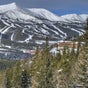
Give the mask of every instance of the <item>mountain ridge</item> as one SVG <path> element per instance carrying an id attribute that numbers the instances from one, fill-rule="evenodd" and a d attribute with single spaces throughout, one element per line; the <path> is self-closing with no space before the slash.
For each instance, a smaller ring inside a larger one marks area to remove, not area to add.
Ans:
<path id="1" fill-rule="evenodd" d="M 10 10 L 15 9 L 17 9 L 17 6 L 15 2 L 12 3 L 3 5 L 0 5 L 0 13 Z M 5 11 L 2 11 L 3 10 Z"/>
<path id="2" fill-rule="evenodd" d="M 29 10 L 29 12 L 31 12 L 31 15 L 35 14 L 34 15 L 36 14 L 44 18 L 44 16 L 49 19 L 48 16 L 49 13 L 53 18 L 51 18 L 51 21 L 59 21 L 59 19 L 60 19 L 61 21 L 66 21 L 66 17 L 69 19 L 69 18 L 72 18 L 73 17 L 73 18 L 76 18 L 77 16 L 80 16 L 83 19 L 85 15 L 85 19 L 88 18 L 88 14 L 75 14 L 74 12 L 73 14 L 66 14 L 66 15 L 59 16 L 43 8 L 25 8 L 26 10 Z M 21 7 L 20 7 L 14 2 L 13 3 L 7 4 L 6 5 L 0 5 L 0 13 L 2 13 L 2 10 L 5 10 L 3 12 L 6 12 L 11 10 L 14 10 L 20 8 L 21 9 Z M 59 19 L 56 18 L 59 18 Z M 45 15 L 43 16 L 43 15 Z M 60 17 L 62 17 L 60 18 Z M 71 20 L 73 20 L 71 19 Z M 69 17 L 69 18 L 68 18 Z"/>
<path id="3" fill-rule="evenodd" d="M 49 39 L 49 41 L 53 42 L 53 43 L 70 38 L 74 36 L 76 36 L 76 38 L 83 34 L 85 32 L 84 27 L 86 22 L 87 14 L 80 14 L 82 15 L 73 14 L 60 16 L 54 15 L 55 14 L 45 9 L 41 9 L 33 8 L 29 9 L 25 8 L 22 8 L 16 5 L 16 3 L 11 3 L 13 4 L 3 5 L 1 6 L 0 10 L 2 9 L 3 12 L 0 13 L 0 39 L 1 47 L 7 47 L 8 45 L 8 52 L 10 48 L 11 49 L 16 49 L 20 51 L 21 50 L 27 49 L 32 50 L 39 46 L 42 48 L 44 46 L 44 42 L 46 35 Z M 1 8 L 6 8 L 5 11 Z M 12 9 L 9 9 L 10 8 Z"/>

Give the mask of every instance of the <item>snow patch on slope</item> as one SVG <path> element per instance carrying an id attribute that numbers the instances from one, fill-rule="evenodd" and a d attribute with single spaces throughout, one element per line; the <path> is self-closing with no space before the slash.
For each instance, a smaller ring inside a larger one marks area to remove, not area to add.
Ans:
<path id="1" fill-rule="evenodd" d="M 76 22 L 80 21 L 78 22 L 82 21 L 83 23 L 84 19 L 79 15 L 75 14 L 69 14 L 61 16 L 63 18 L 69 21 L 73 21 L 75 22 L 78 21 Z"/>
<path id="2" fill-rule="evenodd" d="M 82 14 L 80 15 L 85 22 L 88 17 L 88 14 Z"/>
<path id="3" fill-rule="evenodd" d="M 0 5 L 0 13 L 2 13 L 13 9 L 17 9 L 16 3 L 13 3 L 5 5 Z"/>
<path id="4" fill-rule="evenodd" d="M 14 41 L 14 32 L 11 36 L 11 41 Z"/>
<path id="5" fill-rule="evenodd" d="M 45 9 L 38 9 L 34 8 L 32 9 L 28 9 L 29 11 L 33 16 L 42 18 L 47 19 L 51 21 L 67 21 L 61 17 L 58 16 Z"/>
<path id="6" fill-rule="evenodd" d="M 5 16 L 6 16 L 13 19 L 17 19 L 30 20 L 34 20 L 35 21 L 36 20 L 35 17 L 31 16 L 28 14 L 22 12 L 18 10 L 14 10 L 16 11 L 12 10 L 7 12 L 6 12 Z"/>

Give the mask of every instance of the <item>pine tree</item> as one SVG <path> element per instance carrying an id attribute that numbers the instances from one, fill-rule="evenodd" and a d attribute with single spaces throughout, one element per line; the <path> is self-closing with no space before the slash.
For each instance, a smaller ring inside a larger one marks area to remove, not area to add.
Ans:
<path id="1" fill-rule="evenodd" d="M 21 65 L 20 67 L 21 63 L 18 61 L 14 67 L 11 69 L 13 69 L 13 73 L 11 81 L 12 81 L 12 87 L 20 88 L 18 87 L 20 87 L 20 83 L 21 79 L 20 81 L 21 75 Z"/>
<path id="2" fill-rule="evenodd" d="M 36 54 L 33 60 L 32 67 L 32 73 L 33 77 L 32 75 L 32 81 L 33 85 L 31 86 L 34 88 L 53 88 L 52 77 L 53 79 L 52 75 L 53 76 L 52 68 L 52 64 L 51 66 L 52 62 L 53 56 L 51 55 L 49 49 L 48 38 L 46 38 L 45 48 L 42 50 L 41 49 L 37 55 Z"/>
<path id="3" fill-rule="evenodd" d="M 57 55 L 57 60 L 58 58 L 60 59 L 58 63 L 57 66 L 58 66 L 56 71 L 55 71 L 55 75 L 57 76 L 55 78 L 59 78 L 55 80 L 54 84 L 55 83 L 56 86 L 56 88 L 66 88 L 65 72 L 64 72 L 65 70 L 64 70 L 64 66 L 65 64 L 64 63 L 67 58 L 66 58 L 66 48 L 63 49 L 63 52 L 62 52 L 63 54 L 61 55 L 61 58 L 58 57 L 58 55 Z M 56 83 L 55 83 L 56 82 Z"/>
<path id="4" fill-rule="evenodd" d="M 85 48 L 82 48 L 78 57 L 78 59 L 76 63 L 75 64 L 73 72 L 73 77 L 74 81 L 73 79 L 73 84 L 85 86 L 87 85 L 88 87 L 88 57 L 87 52 L 88 54 L 88 49 L 84 47 Z M 84 86 L 83 88 L 85 88 Z M 87 86 L 86 88 L 88 88 Z"/>
<path id="5" fill-rule="evenodd" d="M 46 39 L 45 48 L 43 52 L 45 53 L 43 54 L 44 56 L 43 55 L 45 66 L 45 71 L 43 76 L 44 76 L 40 83 L 41 84 L 43 85 L 39 85 L 41 86 L 38 88 L 54 88 L 53 85 L 52 80 L 53 76 L 52 71 L 52 67 L 51 62 L 52 64 L 51 59 L 52 61 L 52 55 L 50 53 L 49 49 L 49 45 L 48 41 L 49 43 L 48 38 L 47 36 Z"/>
<path id="6" fill-rule="evenodd" d="M 11 82 L 13 73 L 11 72 L 13 72 L 12 69 L 8 69 L 6 72 L 6 86 L 5 84 L 6 88 L 11 88 L 12 86 L 12 80 Z"/>
<path id="7" fill-rule="evenodd" d="M 88 21 L 87 19 L 86 30 L 86 31 L 83 36 L 84 42 L 85 43 L 81 48 L 79 52 L 79 54 L 75 63 L 74 64 L 74 68 L 72 72 L 73 74 L 72 73 L 73 79 L 73 84 L 80 85 L 85 86 L 83 87 L 81 88 L 88 88 L 88 55 L 87 56 L 88 52 Z M 87 87 L 84 87 L 86 86 L 87 84 Z"/>
<path id="8" fill-rule="evenodd" d="M 31 81 L 28 74 L 27 74 L 26 70 L 23 70 L 21 76 L 21 88 L 30 88 L 31 86 Z"/>
<path id="9" fill-rule="evenodd" d="M 86 21 L 86 25 L 84 29 L 85 29 L 85 33 L 84 34 L 81 38 L 86 44 L 87 47 L 88 45 L 88 18 Z"/>
<path id="10" fill-rule="evenodd" d="M 71 76 L 73 67 L 76 60 L 76 54 L 74 48 L 75 50 L 74 46 L 74 42 L 73 44 L 73 48 L 71 50 L 67 47 L 63 47 L 65 48 L 63 49 L 60 61 L 58 65 L 58 87 L 56 88 L 68 88 L 69 84 L 70 84 L 72 76 L 71 78 Z"/>

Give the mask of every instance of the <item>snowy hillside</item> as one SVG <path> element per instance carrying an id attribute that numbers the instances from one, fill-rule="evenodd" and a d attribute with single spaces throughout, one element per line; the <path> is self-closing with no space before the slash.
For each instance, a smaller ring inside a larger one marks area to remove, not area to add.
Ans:
<path id="1" fill-rule="evenodd" d="M 33 49 L 38 45 L 42 47 L 46 36 L 48 36 L 50 41 L 53 41 L 53 43 L 57 41 L 73 37 L 74 36 L 78 37 L 78 36 L 82 35 L 85 31 L 84 32 L 84 27 L 86 20 L 86 19 L 88 16 L 88 14 L 79 14 L 81 15 L 74 14 L 70 14 L 62 16 L 58 16 L 51 12 L 47 10 L 39 8 L 31 8 L 33 9 L 22 8 L 16 5 L 16 3 L 10 3 L 12 4 L 5 5 L 1 5 L 0 8 L 0 32 L 1 44 L 5 47 L 9 46 L 10 48 L 23 49 Z"/>
<path id="2" fill-rule="evenodd" d="M 17 9 L 16 3 L 10 3 L 12 4 L 2 5 L 0 7 L 0 13 L 3 13 L 7 11 Z"/>
<path id="3" fill-rule="evenodd" d="M 32 15 L 39 18 L 47 19 L 51 21 L 67 21 L 61 17 L 58 16 L 45 9 L 40 9 L 32 8 L 34 9 L 29 9 L 31 15 Z"/>
<path id="4" fill-rule="evenodd" d="M 78 22 L 85 22 L 88 17 L 88 14 L 79 14 L 81 15 L 73 14 L 69 14 L 61 16 L 63 18 L 69 21 Z"/>

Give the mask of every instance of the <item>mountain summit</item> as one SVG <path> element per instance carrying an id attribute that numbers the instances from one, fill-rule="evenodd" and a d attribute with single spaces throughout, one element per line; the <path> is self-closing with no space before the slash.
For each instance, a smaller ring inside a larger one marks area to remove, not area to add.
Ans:
<path id="1" fill-rule="evenodd" d="M 67 21 L 61 17 L 56 15 L 45 9 L 37 8 L 32 8 L 34 9 L 29 9 L 30 13 L 31 14 L 36 17 L 41 18 L 43 18 L 44 20 L 44 18 L 49 20 L 52 21 Z"/>
<path id="2" fill-rule="evenodd" d="M 81 15 L 75 14 L 69 14 L 65 15 L 61 16 L 61 17 L 70 21 L 74 21 L 72 22 L 76 21 L 80 21 L 78 22 L 82 21 L 80 22 L 86 21 L 87 17 L 88 19 L 88 14 L 79 14 Z"/>
<path id="3" fill-rule="evenodd" d="M 17 9 L 17 6 L 15 2 L 10 4 L 5 5 L 1 5 L 0 8 L 0 13 L 1 13 L 11 10 Z"/>

